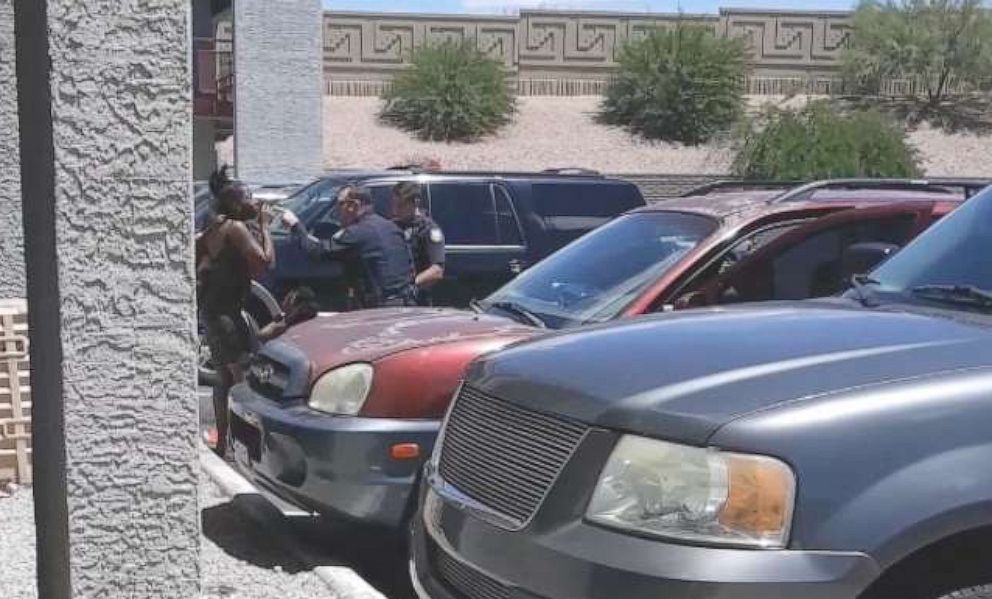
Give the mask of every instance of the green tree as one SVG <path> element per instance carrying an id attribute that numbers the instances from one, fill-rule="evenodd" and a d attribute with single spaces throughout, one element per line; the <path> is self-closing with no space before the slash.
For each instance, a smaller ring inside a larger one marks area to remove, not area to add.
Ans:
<path id="1" fill-rule="evenodd" d="M 413 52 L 410 67 L 396 76 L 389 89 L 383 96 L 385 103 L 379 117 L 384 121 L 414 133 L 422 139 L 436 141 L 470 141 L 494 132 L 509 122 L 515 110 L 515 98 L 510 89 L 507 76 L 502 66 L 479 50 L 474 39 L 423 46 Z"/>
<path id="2" fill-rule="evenodd" d="M 732 169 L 739 176 L 747 179 L 770 180 L 809 180 L 829 178 L 864 177 L 902 178 L 919 176 L 920 171 L 915 150 L 908 144 L 904 130 L 877 111 L 841 112 L 825 102 L 810 103 L 801 110 L 785 110 L 770 108 L 744 123 L 738 132 L 737 153 Z"/>
<path id="3" fill-rule="evenodd" d="M 625 45 L 618 58 L 619 68 L 608 88 L 601 109 L 601 120 L 606 123 L 623 126 L 648 138 L 697 144 L 730 127 L 742 114 L 744 105 L 742 81 L 747 69 L 745 44 L 742 40 L 716 37 L 707 27 L 680 22 L 670 29 L 655 29 L 640 41 Z"/>
<path id="4" fill-rule="evenodd" d="M 925 89 L 930 103 L 937 104 L 944 98 L 951 82 L 967 83 L 992 77 L 992 12 L 982 7 L 982 0 L 864 0 L 853 16 L 851 46 L 843 53 L 842 60 L 846 76 L 863 90 L 877 92 L 883 78 L 914 79 Z"/>

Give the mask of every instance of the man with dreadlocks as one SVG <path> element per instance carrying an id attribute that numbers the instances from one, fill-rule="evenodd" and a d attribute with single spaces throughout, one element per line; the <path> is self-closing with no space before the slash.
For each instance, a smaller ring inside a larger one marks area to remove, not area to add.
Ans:
<path id="1" fill-rule="evenodd" d="M 226 451 L 228 424 L 228 395 L 232 386 L 244 380 L 244 371 L 253 349 L 254 338 L 242 314 L 253 280 L 275 264 L 275 252 L 269 230 L 270 216 L 252 198 L 247 185 L 229 178 L 226 165 L 210 177 L 210 188 L 214 198 L 214 216 L 196 241 L 197 294 L 199 309 L 207 330 L 207 340 L 218 375 L 213 391 L 213 400 L 217 429 L 216 453 L 223 456 Z"/>

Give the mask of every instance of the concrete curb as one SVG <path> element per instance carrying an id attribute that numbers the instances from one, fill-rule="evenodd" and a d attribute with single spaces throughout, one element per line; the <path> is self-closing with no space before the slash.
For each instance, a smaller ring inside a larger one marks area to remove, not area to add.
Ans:
<path id="1" fill-rule="evenodd" d="M 350 568 L 342 566 L 316 566 L 306 553 L 300 549 L 294 539 L 282 530 L 280 520 L 283 516 L 278 508 L 265 499 L 265 504 L 260 506 L 259 502 L 233 502 L 235 498 L 241 496 L 253 496 L 265 498 L 250 482 L 207 447 L 201 444 L 199 457 L 202 470 L 221 490 L 224 495 L 243 513 L 271 533 L 279 543 L 292 553 L 295 558 L 306 564 L 313 564 L 313 572 L 328 589 L 335 599 L 387 599 L 384 595 L 375 589 Z"/>

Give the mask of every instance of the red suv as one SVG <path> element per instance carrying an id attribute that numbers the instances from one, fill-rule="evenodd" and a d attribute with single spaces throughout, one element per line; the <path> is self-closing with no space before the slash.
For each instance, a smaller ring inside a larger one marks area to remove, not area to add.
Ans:
<path id="1" fill-rule="evenodd" d="M 977 182 L 869 181 L 826 181 L 783 190 L 754 184 L 728 183 L 709 186 L 683 197 L 629 212 L 558 251 L 482 301 L 473 302 L 473 309 L 390 309 L 324 316 L 302 325 L 264 348 L 249 370 L 248 381 L 233 390 L 231 400 L 231 436 L 239 468 L 262 489 L 311 511 L 397 527 L 411 515 L 415 501 L 414 485 L 433 446 L 440 422 L 468 363 L 480 355 L 544 332 L 685 307 L 773 299 L 794 300 L 831 295 L 847 289 L 852 275 L 864 272 L 935 222 L 984 185 Z"/>

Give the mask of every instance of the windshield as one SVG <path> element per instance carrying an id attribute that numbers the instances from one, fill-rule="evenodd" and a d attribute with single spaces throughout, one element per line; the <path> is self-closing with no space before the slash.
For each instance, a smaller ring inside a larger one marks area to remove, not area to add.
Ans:
<path id="1" fill-rule="evenodd" d="M 540 319 L 550 328 L 564 328 L 592 321 L 602 321 L 615 317 L 645 289 L 716 230 L 718 223 L 707 217 L 677 212 L 641 212 L 624 216 L 582 237 L 539 263 L 493 294 L 481 304 L 483 308 L 507 311 L 505 307 L 521 309 Z"/>
<path id="2" fill-rule="evenodd" d="M 955 302 L 952 295 L 934 300 L 934 293 L 918 293 L 934 286 L 970 287 L 982 290 L 992 290 L 992 188 L 988 188 L 939 222 L 875 271 L 871 277 L 877 284 L 874 290 L 881 296 L 892 295 L 919 300 L 924 294 L 929 302 L 947 300 L 940 303 L 968 307 L 968 298 Z"/>
<path id="3" fill-rule="evenodd" d="M 301 222 L 308 226 L 315 219 L 320 217 L 332 203 L 332 200 L 336 198 L 338 191 L 347 181 L 340 178 L 325 178 L 306 186 L 294 194 L 282 203 L 283 207 L 291 211 L 298 216 Z M 280 219 L 276 219 L 273 223 L 272 228 L 273 232 L 287 232 Z"/>

